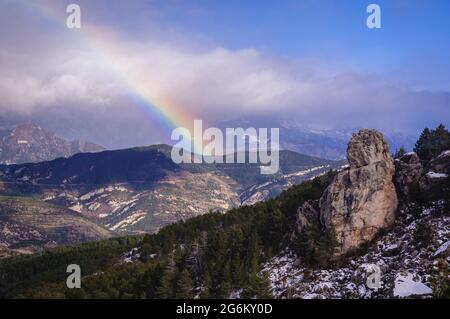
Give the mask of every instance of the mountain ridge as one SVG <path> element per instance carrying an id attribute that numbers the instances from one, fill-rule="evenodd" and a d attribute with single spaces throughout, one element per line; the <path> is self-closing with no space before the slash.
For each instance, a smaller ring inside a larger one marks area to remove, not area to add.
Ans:
<path id="1" fill-rule="evenodd" d="M 170 157 L 172 147 L 164 144 L 118 150 L 110 150 L 94 153 L 81 153 L 68 157 L 45 162 L 8 165 L 0 165 L 0 194 L 32 196 L 44 201 L 71 209 L 108 229 L 124 234 L 129 233 L 155 232 L 161 227 L 169 223 L 214 211 L 224 211 L 243 205 L 247 205 L 276 196 L 285 189 L 334 168 L 340 167 L 343 163 L 308 156 L 289 151 L 280 151 L 280 172 L 275 175 L 261 175 L 259 164 L 175 164 Z"/>
<path id="2" fill-rule="evenodd" d="M 48 130 L 43 128 L 36 124 L 32 123 L 18 124 L 12 129 L 4 129 L 0 130 L 0 164 L 18 164 L 32 162 L 38 162 L 55 159 L 61 157 L 68 157 L 74 154 L 82 152 L 97 152 L 105 149 L 101 146 L 97 145 L 93 143 L 81 140 L 74 140 L 70 141 L 63 138 Z"/>
<path id="3" fill-rule="evenodd" d="M 326 159 L 337 160 L 345 159 L 347 141 L 351 138 L 352 134 L 360 130 L 360 127 L 317 129 L 296 120 L 272 119 L 253 117 L 255 118 L 246 118 L 235 120 L 220 121 L 216 125 L 221 128 L 232 127 L 240 127 L 244 128 L 253 127 L 272 127 L 279 128 L 280 144 L 280 148 L 286 150 L 291 150 L 298 153 L 314 156 Z M 391 148 L 391 152 L 395 152 L 402 147 L 409 151 L 414 148 L 415 137 L 392 130 L 381 130 L 385 136 Z"/>

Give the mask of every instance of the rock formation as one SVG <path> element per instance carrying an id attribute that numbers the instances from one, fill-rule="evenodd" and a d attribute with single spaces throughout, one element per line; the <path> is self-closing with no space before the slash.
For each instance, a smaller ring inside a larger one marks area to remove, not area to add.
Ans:
<path id="1" fill-rule="evenodd" d="M 429 166 L 429 171 L 440 174 L 446 174 L 446 175 L 450 174 L 450 150 L 445 150 L 447 151 L 444 151 L 438 156 L 430 161 Z"/>
<path id="2" fill-rule="evenodd" d="M 296 221 L 297 225 L 297 232 L 299 232 L 305 227 L 309 225 L 313 222 L 315 221 L 319 222 L 319 214 L 318 201 L 306 201 L 303 205 L 298 208 L 297 213 L 297 217 Z"/>
<path id="3" fill-rule="evenodd" d="M 443 179 L 447 178 L 450 174 L 450 150 L 443 151 L 439 156 L 434 158 L 425 166 L 425 170 L 426 174 L 423 175 L 419 182 L 421 190 L 426 191 L 435 183 Z"/>
<path id="4" fill-rule="evenodd" d="M 405 154 L 398 159 L 395 160 L 395 165 L 396 171 L 394 180 L 397 190 L 399 194 L 402 198 L 407 199 L 411 190 L 411 186 L 418 182 L 421 177 L 423 172 L 423 168 L 420 159 L 416 153 L 412 152 Z"/>
<path id="5" fill-rule="evenodd" d="M 336 255 L 342 255 L 356 248 L 366 241 L 371 241 L 381 229 L 391 226 L 394 220 L 398 203 L 395 188 L 392 181 L 395 171 L 394 161 L 389 153 L 389 148 L 382 134 L 373 130 L 362 130 L 353 135 L 348 145 L 347 156 L 350 167 L 337 175 L 320 199 L 320 220 L 323 227 L 334 231 L 339 245 L 336 251 Z"/>

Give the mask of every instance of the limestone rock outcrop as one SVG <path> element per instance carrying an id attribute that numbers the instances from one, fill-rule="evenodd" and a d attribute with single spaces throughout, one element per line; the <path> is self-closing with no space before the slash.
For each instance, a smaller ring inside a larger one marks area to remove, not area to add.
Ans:
<path id="1" fill-rule="evenodd" d="M 303 205 L 298 208 L 297 213 L 296 224 L 297 222 L 297 232 L 299 232 L 300 233 L 303 228 L 310 225 L 311 223 L 315 222 L 319 222 L 319 212 L 318 201 L 306 201 Z"/>
<path id="2" fill-rule="evenodd" d="M 353 135 L 347 147 L 347 159 L 351 168 L 357 168 L 369 165 L 374 163 L 386 161 L 392 161 L 389 151 L 388 145 L 384 138 L 383 134 L 375 130 L 364 129 Z"/>
<path id="3" fill-rule="evenodd" d="M 338 174 L 323 194 L 320 200 L 320 219 L 322 226 L 329 230 L 334 230 L 338 244 L 336 255 L 342 255 L 358 247 L 365 242 L 372 240 L 381 229 L 391 226 L 395 220 L 398 203 L 396 192 L 393 182 L 395 170 L 394 162 L 389 152 L 389 147 L 382 134 L 377 131 L 364 129 L 353 135 L 347 148 L 347 156 L 350 167 Z"/>
<path id="4" fill-rule="evenodd" d="M 412 186 L 419 181 L 423 173 L 423 167 L 420 159 L 416 153 L 411 152 L 405 154 L 399 158 L 395 160 L 395 165 L 396 171 L 394 181 L 397 188 L 398 193 L 405 199 L 409 198 L 410 191 Z"/>
<path id="5" fill-rule="evenodd" d="M 450 174 L 450 150 L 445 150 L 447 151 L 444 151 L 438 156 L 431 160 L 429 164 L 429 171 L 440 174 L 446 174 L 446 175 Z"/>
<path id="6" fill-rule="evenodd" d="M 437 182 L 448 177 L 450 174 L 450 149 L 445 151 L 441 152 L 441 154 L 434 158 L 425 166 L 425 170 L 426 174 L 423 175 L 419 182 L 421 190 L 428 191 L 431 186 Z"/>

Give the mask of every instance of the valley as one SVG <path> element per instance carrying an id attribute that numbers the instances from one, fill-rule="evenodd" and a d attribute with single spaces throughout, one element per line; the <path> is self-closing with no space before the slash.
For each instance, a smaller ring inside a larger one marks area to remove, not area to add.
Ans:
<path id="1" fill-rule="evenodd" d="M 211 212 L 224 212 L 243 205 L 250 205 L 273 198 L 291 186 L 342 166 L 344 162 L 340 161 L 336 162 L 285 151 L 280 151 L 280 172 L 274 175 L 261 175 L 258 164 L 174 164 L 170 157 L 171 147 L 166 145 L 154 145 L 154 146 L 95 153 L 80 153 L 68 158 L 62 158 L 46 162 L 0 166 L 0 194 L 11 197 L 20 196 L 47 205 L 52 205 L 73 213 L 117 235 L 154 233 L 166 225 Z M 37 247 L 44 246 L 36 242 Z"/>

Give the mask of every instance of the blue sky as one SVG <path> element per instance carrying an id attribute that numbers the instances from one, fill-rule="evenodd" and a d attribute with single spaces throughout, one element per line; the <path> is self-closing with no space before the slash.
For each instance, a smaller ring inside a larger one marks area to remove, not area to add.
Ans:
<path id="1" fill-rule="evenodd" d="M 192 34 L 202 36 L 214 45 L 223 46 L 230 49 L 255 48 L 269 54 L 295 58 L 319 58 L 333 61 L 344 68 L 377 73 L 406 71 L 409 78 L 399 76 L 400 79 L 422 82 L 421 86 L 439 89 L 449 88 L 450 80 L 450 62 L 448 58 L 450 47 L 450 2 L 445 0 L 377 1 L 355 0 L 328 0 L 282 1 L 233 0 L 229 1 L 148 1 L 134 7 L 135 11 L 140 11 L 138 20 L 131 8 L 131 15 L 123 14 L 123 3 L 115 0 L 116 5 L 110 5 L 111 10 L 104 12 L 104 19 L 132 37 L 145 38 L 146 27 L 155 25 L 162 30 L 175 30 L 188 36 Z M 372 31 L 366 27 L 366 7 L 373 2 L 379 4 L 382 10 L 382 29 Z M 426 81 L 420 80 L 424 76 L 428 77 Z M 103 6 L 98 1 L 98 7 Z"/>
<path id="2" fill-rule="evenodd" d="M 196 116 L 212 123 L 231 116 L 285 116 L 306 124 L 325 128 L 363 126 L 393 129 L 415 135 L 425 126 L 435 126 L 440 122 L 450 125 L 450 0 L 397 0 L 379 1 L 349 0 L 260 1 L 252 0 L 203 1 L 159 0 L 148 1 L 96 0 L 0 0 L 0 112 L 11 121 L 28 120 L 40 122 L 47 127 L 96 141 L 110 147 L 121 147 L 163 141 L 167 133 L 156 130 L 157 119 L 150 114 L 143 116 L 134 103 L 133 92 L 122 86 L 123 76 L 145 87 L 151 96 L 158 96 L 163 105 L 167 101 Z M 62 21 L 66 18 L 65 4 L 77 2 L 82 8 L 82 37 L 100 45 L 120 68 L 119 76 L 96 50 L 77 37 L 77 33 L 35 11 L 30 3 L 48 9 Z M 372 2 L 381 6 L 382 29 L 371 30 L 366 27 L 367 7 Z M 90 26 L 100 31 L 101 36 L 90 40 Z M 136 129 L 129 132 L 130 122 Z"/>

